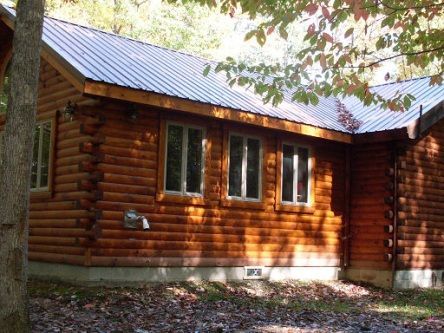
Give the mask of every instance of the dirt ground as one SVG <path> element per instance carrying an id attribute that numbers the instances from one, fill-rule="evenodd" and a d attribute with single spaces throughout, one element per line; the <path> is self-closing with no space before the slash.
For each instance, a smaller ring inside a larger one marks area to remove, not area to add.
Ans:
<path id="1" fill-rule="evenodd" d="M 29 287 L 32 332 L 132 332 L 136 333 L 161 332 L 364 332 L 444 332 L 444 290 L 426 290 L 390 291 L 344 282 L 269 282 L 256 281 L 237 283 L 219 283 L 215 282 L 151 284 L 138 288 L 118 288 L 78 287 L 62 284 L 31 282 Z"/>

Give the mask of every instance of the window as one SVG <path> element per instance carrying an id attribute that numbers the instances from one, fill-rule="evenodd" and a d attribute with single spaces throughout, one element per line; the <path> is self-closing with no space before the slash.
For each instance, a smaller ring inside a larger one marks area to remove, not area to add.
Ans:
<path id="1" fill-rule="evenodd" d="M 9 82 L 10 70 L 10 65 L 8 64 L 6 68 L 2 83 L 0 86 L 0 114 L 7 112 L 7 108 L 9 87 L 10 80 Z"/>
<path id="2" fill-rule="evenodd" d="M 195 127 L 175 124 L 167 124 L 166 143 L 167 146 L 166 151 L 165 180 L 165 191 L 172 193 L 186 195 L 203 195 L 203 160 L 204 146 L 205 142 L 203 129 Z"/>
<path id="3" fill-rule="evenodd" d="M 49 179 L 51 158 L 50 154 L 51 150 L 51 121 L 46 121 L 48 122 L 38 123 L 34 131 L 34 139 L 33 154 L 31 176 L 31 190 L 36 191 L 43 191 L 49 189 Z"/>
<path id="4" fill-rule="evenodd" d="M 281 198 L 282 203 L 301 204 L 309 204 L 309 190 L 311 167 L 309 149 L 290 144 L 282 144 L 282 175 Z"/>
<path id="5" fill-rule="evenodd" d="M 261 178 L 261 143 L 259 139 L 237 135 L 230 135 L 229 140 L 229 158 L 228 197 L 237 198 L 245 200 L 260 200 Z"/>

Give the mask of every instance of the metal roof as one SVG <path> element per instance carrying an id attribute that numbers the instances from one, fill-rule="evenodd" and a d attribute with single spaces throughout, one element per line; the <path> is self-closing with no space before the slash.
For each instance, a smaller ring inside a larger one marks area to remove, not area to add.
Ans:
<path id="1" fill-rule="evenodd" d="M 416 97 L 409 109 L 403 112 L 396 112 L 381 109 L 378 105 L 364 107 L 358 99 L 354 98 L 346 98 L 342 101 L 357 119 L 361 120 L 362 124 L 357 133 L 375 132 L 402 128 L 406 127 L 419 118 L 420 107 L 422 104 L 423 110 L 423 115 L 430 111 L 444 99 L 444 85 L 438 85 L 430 86 L 430 77 L 425 77 L 394 83 L 384 84 L 370 88 L 385 98 L 389 98 L 395 95 L 398 91 L 403 94 L 411 94 Z"/>
<path id="2" fill-rule="evenodd" d="M 321 98 L 319 104 L 315 106 L 292 102 L 289 93 L 278 107 L 274 107 L 270 104 L 264 105 L 260 96 L 245 88 L 236 86 L 230 88 L 223 73 L 215 73 L 211 71 L 207 77 L 203 76 L 203 71 L 209 60 L 91 28 L 51 18 L 45 17 L 42 41 L 86 79 L 190 100 L 245 111 L 252 113 L 343 132 L 348 132 L 337 120 L 336 103 L 335 98 Z M 357 98 L 347 98 L 342 101 L 358 120 L 364 122 L 357 133 L 381 131 L 405 127 L 419 117 L 419 105 L 423 105 L 424 114 L 444 99 L 444 86 L 429 86 L 429 77 L 402 82 L 377 86 L 372 88 L 385 97 L 390 97 L 399 90 L 405 93 L 413 93 L 417 98 L 409 110 L 401 113 L 382 110 L 377 106 L 364 107 Z M 4 6 L 12 20 L 16 11 Z"/>

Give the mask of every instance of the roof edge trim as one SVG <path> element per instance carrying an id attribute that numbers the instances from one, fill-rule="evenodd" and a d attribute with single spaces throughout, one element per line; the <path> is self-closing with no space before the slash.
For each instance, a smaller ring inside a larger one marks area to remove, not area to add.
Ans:
<path id="1" fill-rule="evenodd" d="M 374 143 L 392 141 L 408 139 L 408 135 L 404 128 L 396 128 L 398 129 L 393 129 L 375 132 L 370 132 L 353 134 L 353 144 L 361 144 Z"/>
<path id="2" fill-rule="evenodd" d="M 97 96 L 153 106 L 157 107 L 177 110 L 203 116 L 244 123 L 268 128 L 281 130 L 293 133 L 320 138 L 328 140 L 351 144 L 352 142 L 352 135 L 348 133 L 331 130 L 271 117 L 258 115 L 253 113 L 214 105 L 156 93 L 133 89 L 87 79 L 84 86 L 84 93 L 88 95 Z"/>

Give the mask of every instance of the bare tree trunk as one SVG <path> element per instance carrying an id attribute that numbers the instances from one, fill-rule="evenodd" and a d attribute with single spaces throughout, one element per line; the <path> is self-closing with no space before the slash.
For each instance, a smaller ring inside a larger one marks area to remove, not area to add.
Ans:
<path id="1" fill-rule="evenodd" d="M 27 251 L 28 229 L 28 215 L 33 139 L 33 135 L 36 119 L 39 68 L 40 64 L 40 48 L 45 0 L 18 0 L 13 43 L 13 52 L 11 70 L 9 99 L 7 112 L 0 170 L 0 332 L 29 332 L 29 324 L 26 287 L 27 279 Z"/>

